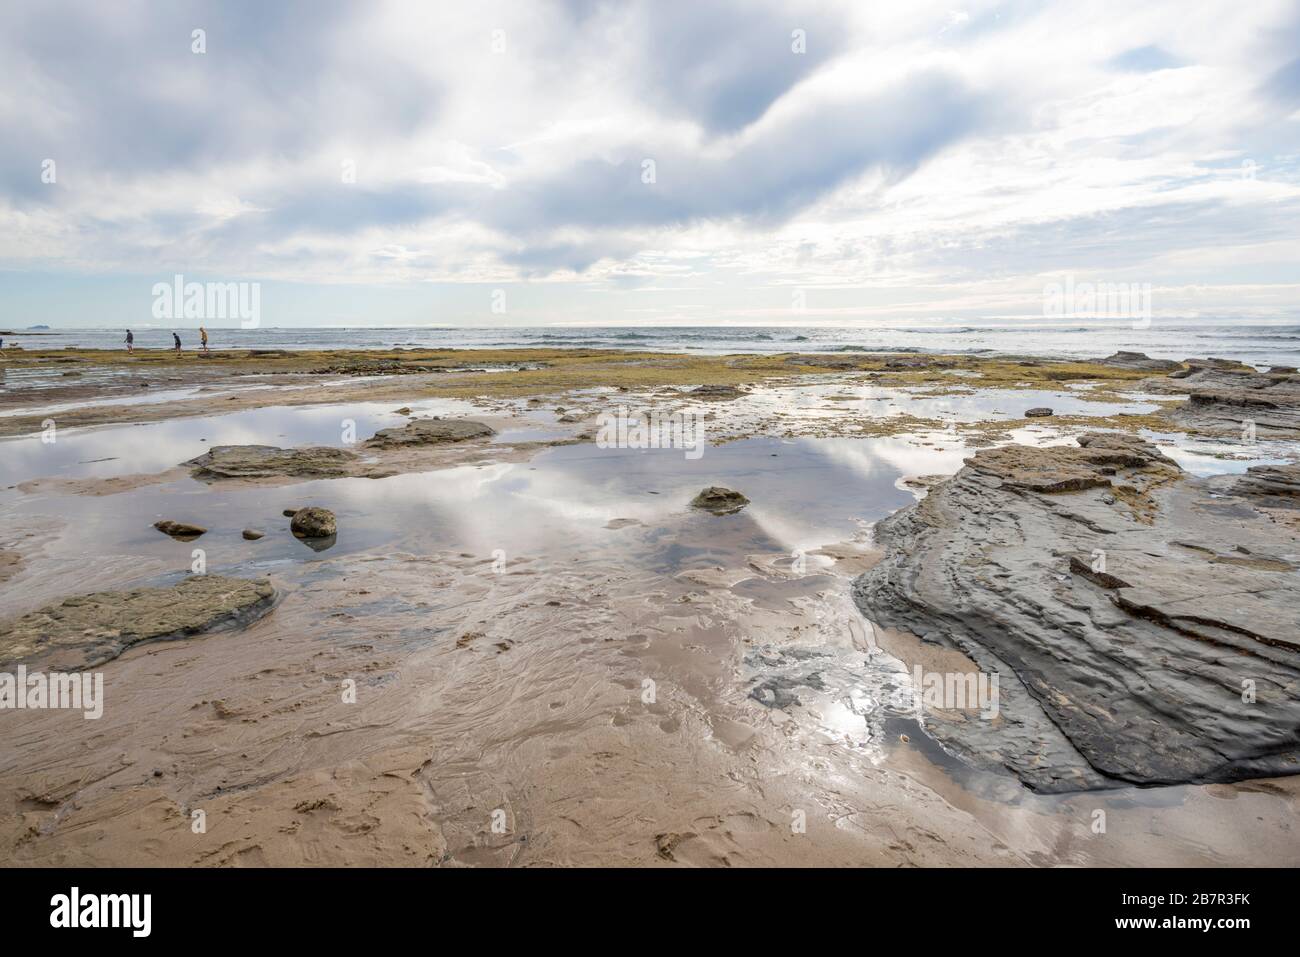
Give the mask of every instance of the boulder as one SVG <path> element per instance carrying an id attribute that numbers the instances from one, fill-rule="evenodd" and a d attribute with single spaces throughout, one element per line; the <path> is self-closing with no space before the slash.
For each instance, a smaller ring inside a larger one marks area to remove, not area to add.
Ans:
<path id="1" fill-rule="evenodd" d="M 298 538 L 325 538 L 335 535 L 337 531 L 335 514 L 331 511 L 321 507 L 309 507 L 297 510 L 291 519 L 290 528 L 292 533 Z"/>
<path id="2" fill-rule="evenodd" d="M 740 492 L 717 486 L 711 486 L 704 489 L 694 497 L 690 503 L 692 507 L 706 510 L 718 514 L 731 514 L 739 511 L 749 504 L 750 500 Z"/>

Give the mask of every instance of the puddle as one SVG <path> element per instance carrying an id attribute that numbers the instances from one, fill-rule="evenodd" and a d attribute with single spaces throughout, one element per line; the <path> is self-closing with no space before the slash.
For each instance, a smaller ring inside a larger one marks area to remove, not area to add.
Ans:
<path id="1" fill-rule="evenodd" d="M 182 418 L 128 426 L 57 430 L 50 442 L 41 433 L 0 440 L 0 485 L 7 486 L 38 477 L 97 478 L 163 471 L 199 455 L 214 445 L 261 444 L 285 447 L 304 445 L 344 447 L 350 421 L 352 434 L 361 441 L 379 429 L 403 425 L 408 417 L 396 414 L 393 403 L 359 403 L 342 405 L 268 407 L 205 417 Z M 480 411 L 470 403 L 446 398 L 409 404 L 414 415 L 465 416 Z"/>
<path id="2" fill-rule="evenodd" d="M 801 417 L 833 419 L 848 414 L 866 414 L 876 418 L 908 415 L 920 418 L 943 418 L 962 423 L 1022 418 L 1027 409 L 1037 406 L 1050 406 L 1057 415 L 1104 417 L 1122 412 L 1140 414 L 1155 411 L 1159 406 L 1136 398 L 1122 403 L 1090 401 L 1068 391 L 982 390 L 963 393 L 961 383 L 945 384 L 945 395 L 927 395 L 924 388 L 899 389 L 857 384 L 783 386 L 754 392 L 733 402 L 704 406 L 723 417 L 797 412 Z"/>
<path id="3" fill-rule="evenodd" d="M 1047 863 L 1241 862 L 1269 850 L 1264 835 L 1291 811 L 1285 795 L 1191 786 L 1040 797 L 1005 775 L 974 771 L 942 750 L 895 702 L 912 681 L 901 660 L 880 649 L 849 596 L 849 583 L 870 551 L 870 525 L 914 500 L 902 478 L 955 472 L 970 453 L 958 435 L 939 432 L 928 446 L 905 438 L 748 438 L 710 447 L 696 460 L 677 450 L 601 449 L 590 443 L 549 448 L 522 462 L 497 462 L 375 479 L 339 479 L 270 487 L 212 486 L 186 477 L 101 498 L 44 492 L 0 492 L 0 520 L 36 545 L 0 600 L 4 618 L 81 591 L 174 580 L 201 558 L 208 573 L 271 577 L 287 595 L 275 613 L 243 634 L 201 640 L 175 652 L 204 662 L 202 681 L 221 675 L 237 696 L 249 672 L 257 672 L 259 703 L 302 693 L 303 675 L 363 647 L 355 672 L 368 675 L 386 655 L 396 662 L 372 684 L 390 689 L 374 726 L 396 729 L 365 740 L 435 740 L 429 783 L 441 805 L 498 807 L 521 781 L 542 831 L 566 835 L 576 814 L 584 841 L 626 844 L 624 816 L 590 817 L 619 777 L 581 785 L 579 807 L 564 808 L 579 772 L 612 755 L 637 755 L 618 767 L 651 808 L 674 807 L 683 789 L 710 801 L 748 773 L 774 788 L 796 781 L 782 806 L 869 807 L 889 787 L 889 806 L 943 799 L 924 814 L 961 812 L 948 834 L 994 834 L 1024 861 Z M 391 402 L 264 409 L 133 426 L 64 431 L 52 445 L 32 436 L 0 442 L 0 473 L 6 486 L 39 476 L 98 477 L 166 470 L 216 444 L 342 445 L 349 420 L 358 438 L 405 421 Z M 262 711 L 255 744 L 239 736 L 204 749 L 222 758 L 186 767 L 223 788 L 249 753 L 248 780 L 259 783 L 282 754 L 342 745 L 302 744 L 301 729 L 312 725 L 290 707 L 282 725 Z M 856 389 L 835 409 L 888 405 L 921 416 L 1017 416 L 1025 404 L 1047 404 L 1072 413 L 1065 396 L 903 397 Z M 149 697 L 139 719 L 121 718 L 122 748 L 149 753 L 172 723 L 197 721 L 186 699 L 169 716 Z M 338 538 L 321 552 L 294 538 L 281 511 L 307 505 L 325 506 L 337 515 Z M 494 438 L 497 445 L 557 438 L 552 410 L 539 408 Z M 690 498 L 709 484 L 740 490 L 752 504 L 723 517 L 689 508 Z M 168 670 L 141 654 L 115 669 L 115 695 Z M 210 531 L 193 542 L 176 542 L 150 527 L 161 517 L 196 523 Z M 434 400 L 409 404 L 415 415 L 481 415 L 469 402 Z M 1169 450 L 1197 469 L 1237 467 L 1191 447 Z M 1091 840 L 1094 810 L 1105 809 L 1122 841 Z M 1046 426 L 1016 430 L 1020 441 L 1067 442 Z M 33 730 L 24 740 L 41 767 L 53 742 Z M 1228 793 L 1249 816 L 1223 816 L 1220 806 Z M 737 401 L 780 408 L 782 400 L 763 393 Z M 846 812 L 837 827 L 879 827 Z M 267 533 L 259 542 L 241 538 L 249 526 Z M 1072 400 L 1098 415 L 1111 406 Z M 774 390 L 802 402 L 805 390 Z M 731 768 L 712 779 L 700 768 Z M 655 796 L 671 781 L 673 798 Z"/>

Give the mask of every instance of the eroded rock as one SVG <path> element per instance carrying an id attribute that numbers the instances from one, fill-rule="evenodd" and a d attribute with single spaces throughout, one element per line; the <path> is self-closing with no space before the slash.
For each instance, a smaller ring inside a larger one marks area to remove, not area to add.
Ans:
<path id="1" fill-rule="evenodd" d="M 243 579 L 212 575 L 195 575 L 173 586 L 93 593 L 69 598 L 0 625 L 0 668 L 20 663 L 53 671 L 73 671 L 94 667 L 117 657 L 129 647 L 143 642 L 186 637 L 254 621 L 271 609 L 276 592 L 267 579 Z"/>
<path id="2" fill-rule="evenodd" d="M 750 500 L 740 492 L 717 486 L 711 486 L 704 489 L 694 497 L 690 503 L 692 507 L 703 509 L 719 514 L 731 514 L 739 511 L 749 504 Z"/>
<path id="3" fill-rule="evenodd" d="M 1268 504 L 1280 507 L 1300 509 L 1300 462 L 1281 465 L 1264 465 L 1251 467 L 1234 483 L 1234 490 L 1237 494 L 1255 497 Z"/>
<path id="4" fill-rule="evenodd" d="M 745 391 L 733 385 L 719 384 L 707 384 L 690 389 L 687 394 L 694 398 L 710 401 L 730 401 L 741 397 L 747 394 Z"/>
<path id="5" fill-rule="evenodd" d="M 1093 360 L 1098 364 L 1137 370 L 1164 371 L 1174 371 L 1182 368 L 1182 364 L 1174 360 L 1154 359 L 1141 352 L 1120 350 L 1105 358 Z"/>
<path id="6" fill-rule="evenodd" d="M 183 540 L 192 540 L 206 533 L 208 529 L 196 525 L 170 520 L 162 520 L 155 523 L 153 527 L 171 537 Z"/>
<path id="7" fill-rule="evenodd" d="M 240 445 L 236 446 L 215 446 L 205 453 L 182 464 L 192 467 L 193 477 L 211 481 L 225 479 L 253 479 L 279 477 L 305 477 L 320 478 L 341 477 L 349 474 L 357 458 L 354 452 L 344 449 L 325 447 L 309 447 L 290 449 L 258 445 Z"/>
<path id="8" fill-rule="evenodd" d="M 431 418 L 414 420 L 403 426 L 380 430 L 362 444 L 368 448 L 389 449 L 460 442 L 472 439 L 488 437 L 495 434 L 495 430 L 483 423 L 471 420 Z"/>
<path id="9" fill-rule="evenodd" d="M 1153 446 L 1133 436 L 1093 432 L 1080 438 L 1080 448 L 1007 446 L 978 452 L 955 477 L 878 525 L 875 534 L 887 555 L 854 583 L 854 596 L 868 619 L 965 652 L 983 671 L 1000 675 L 1001 718 L 950 722 L 940 713 L 926 715 L 926 728 L 950 750 L 979 766 L 1009 769 L 1036 790 L 1059 791 L 1136 784 L 1224 781 L 1300 772 L 1300 578 L 1289 562 L 1300 550 L 1298 532 L 1267 517 L 1249 497 L 1222 494 L 1240 480 L 1249 492 L 1286 493 L 1293 474 L 1190 479 Z"/>
<path id="10" fill-rule="evenodd" d="M 1186 393 L 1188 398 L 1185 404 L 1166 413 L 1173 422 L 1186 429 L 1206 434 L 1230 437 L 1248 436 L 1252 433 L 1259 438 L 1300 438 L 1300 376 L 1285 369 L 1260 372 L 1251 367 L 1228 360 L 1202 360 L 1188 359 L 1186 371 L 1160 378 L 1143 380 L 1140 386 L 1145 392 Z"/>
<path id="11" fill-rule="evenodd" d="M 296 537 L 310 539 L 321 539 L 333 536 L 337 533 L 336 517 L 333 512 L 326 508 L 309 506 L 296 511 L 292 517 L 290 524 L 290 530 Z"/>

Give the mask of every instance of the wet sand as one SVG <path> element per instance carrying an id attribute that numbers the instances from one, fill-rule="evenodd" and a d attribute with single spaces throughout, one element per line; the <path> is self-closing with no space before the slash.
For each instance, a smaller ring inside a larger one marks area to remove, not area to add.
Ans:
<path id="1" fill-rule="evenodd" d="M 705 363 L 619 355 L 634 375 L 597 384 L 546 380 L 547 370 L 364 377 L 277 371 L 277 385 L 210 379 L 201 369 L 161 402 L 85 405 L 121 397 L 118 382 L 70 396 L 38 383 L 39 402 L 70 403 L 55 442 L 42 442 L 31 393 L 6 392 L 0 504 L 4 619 L 76 593 L 181 580 L 201 546 L 210 573 L 271 579 L 281 596 L 273 612 L 244 629 L 134 647 L 104 666 L 106 707 L 99 721 L 60 711 L 4 711 L 0 771 L 0 854 L 8 864 L 199 865 L 879 865 L 1292 865 L 1300 849 L 1293 825 L 1300 778 L 1038 796 L 1010 776 L 972 770 L 943 752 L 899 701 L 913 664 L 962 670 L 922 642 L 866 623 L 850 599 L 849 582 L 875 559 L 870 526 L 923 493 L 907 477 L 954 473 L 974 445 L 986 441 L 1066 442 L 1076 420 L 1139 428 L 1168 399 L 1118 394 L 1109 379 L 1054 383 L 887 370 L 874 358 L 837 370 L 767 358 L 756 370 L 734 356 Z M 410 414 L 472 417 L 496 428 L 493 439 L 407 456 L 388 477 L 204 483 L 177 466 L 215 444 L 342 445 L 346 420 L 360 438 L 405 422 Z M 684 390 L 722 378 L 744 388 L 741 399 L 705 403 L 711 445 L 694 461 L 677 450 L 604 449 L 591 442 L 592 414 L 608 407 L 691 403 Z M 1187 466 L 1209 474 L 1286 455 L 1267 443 L 1248 450 L 1159 431 Z M 285 508 L 326 506 L 338 515 L 338 542 L 318 552 L 288 534 Z M 753 503 L 736 515 L 707 515 L 686 505 L 704 485 L 740 489 Z M 150 527 L 162 517 L 196 522 L 211 530 L 195 542 L 175 542 Z M 1022 417 L 1028 405 L 1053 405 L 1065 414 L 1039 423 Z M 252 543 L 239 534 L 251 525 L 268 533 Z M 193 398 L 188 387 L 229 389 Z"/>

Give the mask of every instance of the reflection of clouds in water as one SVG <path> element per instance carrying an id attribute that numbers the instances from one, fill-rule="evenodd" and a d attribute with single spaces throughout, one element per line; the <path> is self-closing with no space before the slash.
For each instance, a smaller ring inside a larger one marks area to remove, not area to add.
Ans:
<path id="1" fill-rule="evenodd" d="M 343 419 L 355 420 L 357 441 L 364 440 L 380 428 L 403 425 L 406 419 L 393 413 L 394 403 L 355 403 L 343 405 L 259 408 L 214 416 L 179 418 L 161 422 L 82 429 L 58 429 L 56 442 L 44 445 L 39 435 L 0 440 L 0 477 L 6 485 L 41 477 L 104 478 L 127 474 L 163 471 L 198 455 L 215 445 L 268 445 L 286 447 L 305 445 L 342 446 Z M 476 410 L 466 401 L 446 399 L 421 402 L 418 409 L 432 415 L 463 415 Z M 111 457 L 115 461 L 94 461 Z"/>
<path id="2" fill-rule="evenodd" d="M 1019 419 L 1028 407 L 1047 404 L 1059 414 L 1103 417 L 1121 412 L 1144 413 L 1155 411 L 1159 406 L 1138 402 L 1122 403 L 1089 401 L 1068 391 L 1002 390 L 982 389 L 974 393 L 936 396 L 916 395 L 911 388 L 894 388 L 844 382 L 812 385 L 789 385 L 758 389 L 713 411 L 723 423 L 737 424 L 755 416 L 769 416 L 797 412 L 801 419 L 837 419 L 866 416 L 878 419 L 909 415 L 921 418 L 940 418 L 963 423 L 1002 419 Z M 852 400 L 832 400 L 832 396 L 855 396 Z M 955 382 L 942 387 L 962 387 Z"/>
<path id="3" fill-rule="evenodd" d="M 638 518 L 649 523 L 658 522 L 670 509 L 669 503 L 651 503 L 603 485 L 584 481 L 569 472 L 532 471 L 525 465 L 503 463 L 481 467 L 464 466 L 375 480 L 355 479 L 314 483 L 330 493 L 335 508 L 366 516 L 368 521 L 381 514 L 400 533 L 418 533 L 425 528 L 443 545 L 453 542 L 458 546 L 490 553 L 492 548 L 506 548 L 511 552 L 544 552 L 573 545 L 576 539 L 610 535 L 602 526 L 614 517 Z"/>
<path id="4" fill-rule="evenodd" d="M 68 410 L 95 407 L 108 407 L 120 405 L 147 405 L 193 398 L 199 391 L 198 387 L 189 388 L 163 391 L 153 391 L 143 394 L 136 394 L 112 398 L 76 401 L 52 405 L 19 407 L 0 411 L 0 418 L 17 416 L 38 415 L 54 415 Z"/>
<path id="5" fill-rule="evenodd" d="M 787 555 L 797 547 L 814 548 L 853 536 L 857 520 L 874 521 L 911 500 L 893 486 L 900 469 L 886 457 L 873 454 L 876 441 L 844 439 L 780 441 L 756 438 L 709 450 L 702 461 L 687 461 L 676 451 L 643 452 L 570 447 L 545 452 L 526 464 L 466 466 L 376 480 L 339 480 L 310 484 L 306 490 L 329 495 L 338 506 L 403 531 L 427 524 L 440 526 L 438 533 L 471 546 L 551 551 L 584 539 L 590 548 L 611 545 L 614 533 L 604 527 L 612 519 L 636 519 L 653 528 L 695 522 L 707 530 L 717 518 L 693 514 L 687 503 L 706 484 L 720 484 L 740 489 L 753 503 L 717 531 L 741 530 L 752 549 L 756 532 Z M 889 442 L 892 456 L 903 455 L 904 443 Z M 910 449 L 911 461 L 923 461 L 926 450 Z"/>
<path id="6" fill-rule="evenodd" d="M 850 440 L 828 440 L 824 446 L 826 455 L 862 473 L 864 477 L 876 476 L 886 472 L 890 488 L 899 477 L 929 474 L 951 474 L 960 469 L 963 459 L 972 453 L 964 447 L 951 448 L 919 446 L 904 438 L 887 437 L 876 439 Z"/>
<path id="7" fill-rule="evenodd" d="M 1240 443 L 1218 442 L 1203 442 L 1182 446 L 1160 445 L 1160 450 L 1190 474 L 1200 477 L 1240 474 L 1252 466 L 1284 464 L 1292 460 L 1285 454 L 1295 447 L 1289 443 L 1263 443 L 1250 447 Z M 1246 456 L 1242 458 L 1219 458 L 1224 454 Z"/>

